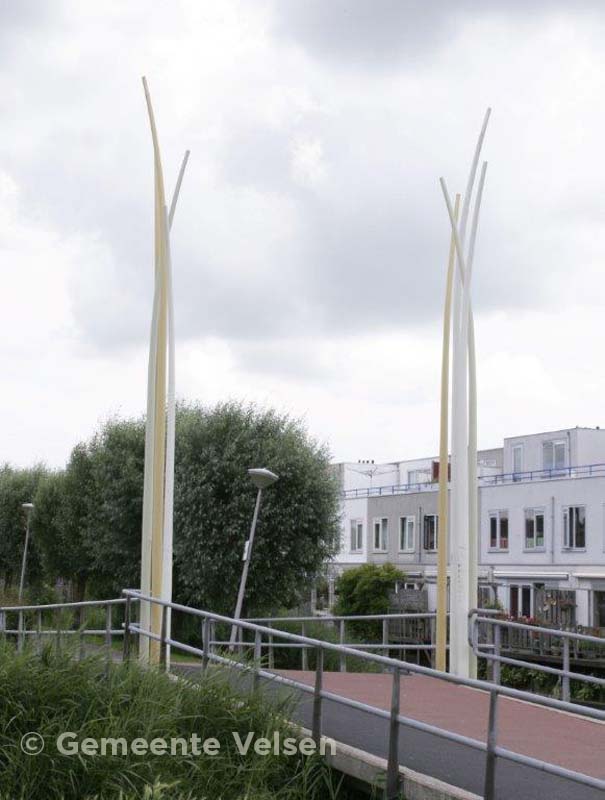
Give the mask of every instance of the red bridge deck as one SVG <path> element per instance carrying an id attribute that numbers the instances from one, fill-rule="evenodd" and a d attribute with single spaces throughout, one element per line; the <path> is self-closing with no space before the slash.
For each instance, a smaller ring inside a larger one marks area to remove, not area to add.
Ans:
<path id="1" fill-rule="evenodd" d="M 501 697 L 499 701 L 498 730 L 498 744 L 508 749 L 605 780 L 605 723 L 529 703 Z M 481 741 L 486 742 L 489 696 L 487 692 L 454 685 L 431 677 L 415 675 L 401 677 L 401 714 Z M 386 710 L 390 709 L 392 677 L 386 674 L 324 672 L 323 689 Z M 292 671 L 278 671 L 308 685 L 314 685 L 314 672 Z"/>

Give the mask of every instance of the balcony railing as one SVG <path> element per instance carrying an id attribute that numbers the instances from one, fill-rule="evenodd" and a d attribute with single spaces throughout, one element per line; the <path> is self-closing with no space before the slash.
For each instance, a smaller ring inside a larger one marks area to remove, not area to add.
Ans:
<path id="1" fill-rule="evenodd" d="M 605 463 L 592 464 L 521 472 L 513 472 L 479 476 L 478 480 L 479 488 L 517 483 L 549 480 L 599 477 L 605 476 Z M 343 490 L 341 496 L 346 499 L 394 495 L 438 490 L 438 480 L 421 483 L 411 483 Z"/>

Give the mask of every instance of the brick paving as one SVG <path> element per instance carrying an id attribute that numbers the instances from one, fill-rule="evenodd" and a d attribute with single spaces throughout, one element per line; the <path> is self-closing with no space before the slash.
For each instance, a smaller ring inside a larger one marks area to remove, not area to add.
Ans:
<path id="1" fill-rule="evenodd" d="M 508 749 L 605 780 L 605 723 L 598 721 L 508 698 L 501 697 L 499 701 L 498 744 Z M 489 695 L 485 691 L 455 685 L 429 676 L 410 675 L 401 677 L 401 697 L 400 708 L 403 715 L 482 741 L 486 741 Z M 392 676 L 385 674 L 324 672 L 323 688 L 327 691 L 357 700 L 389 711 L 392 680 Z M 314 685 L 314 672 L 289 670 L 279 672 L 306 684 Z"/>

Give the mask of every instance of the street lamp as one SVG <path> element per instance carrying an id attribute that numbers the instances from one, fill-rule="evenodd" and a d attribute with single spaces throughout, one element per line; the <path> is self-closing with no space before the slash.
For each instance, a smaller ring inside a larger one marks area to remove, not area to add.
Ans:
<path id="1" fill-rule="evenodd" d="M 245 544 L 244 551 L 242 559 L 244 563 L 234 615 L 234 620 L 239 620 L 241 615 L 253 545 L 255 532 L 261 501 L 262 491 L 278 480 L 278 476 L 269 470 L 264 468 L 255 468 L 247 470 L 252 482 L 258 490 L 252 522 L 249 537 Z M 230 641 L 230 650 L 232 650 L 237 638 L 237 626 L 233 625 L 231 630 Z"/>
<path id="2" fill-rule="evenodd" d="M 22 507 L 26 512 L 26 533 L 23 553 L 21 574 L 18 599 L 21 603 L 23 593 L 26 565 L 28 548 L 30 533 L 30 525 L 31 513 L 34 508 L 34 504 L 30 502 L 22 503 Z"/>

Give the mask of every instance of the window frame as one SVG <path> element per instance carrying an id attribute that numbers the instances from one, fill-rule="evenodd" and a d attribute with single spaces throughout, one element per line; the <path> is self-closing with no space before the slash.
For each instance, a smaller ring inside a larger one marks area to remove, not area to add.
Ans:
<path id="1" fill-rule="evenodd" d="M 543 471 L 547 471 L 553 473 L 562 473 L 567 469 L 568 455 L 567 450 L 568 444 L 566 439 L 554 439 L 552 440 L 546 440 L 542 442 L 542 461 Z M 563 447 L 563 465 L 557 465 L 556 460 L 556 449 L 561 446 Z M 545 448 L 550 446 L 551 450 L 552 462 L 550 466 L 546 466 L 545 452 Z"/>
<path id="2" fill-rule="evenodd" d="M 488 550 L 491 552 L 508 552 L 510 544 L 510 517 L 508 509 L 490 509 L 488 513 L 489 526 L 488 533 L 489 538 L 488 543 Z M 506 546 L 502 546 L 502 520 L 504 517 L 507 521 L 506 530 Z M 496 545 L 492 544 L 492 521 L 496 520 Z"/>
<path id="3" fill-rule="evenodd" d="M 434 513 L 423 515 L 423 537 L 422 541 L 423 545 L 423 549 L 427 552 L 437 552 L 438 548 L 439 524 L 439 519 L 438 514 Z M 429 519 L 433 519 L 433 527 L 432 536 L 434 539 L 434 547 L 428 547 L 427 545 L 429 533 L 427 530 L 427 522 Z"/>
<path id="4" fill-rule="evenodd" d="M 363 547 L 363 518 L 354 518 L 350 519 L 349 534 L 349 541 L 350 553 L 354 554 L 363 553 L 364 548 Z M 353 547 L 353 536 L 355 536 L 355 547 Z M 355 526 L 355 532 L 353 532 L 353 526 Z"/>
<path id="5" fill-rule="evenodd" d="M 570 551 L 582 552 L 586 551 L 587 532 L 586 507 L 585 503 L 573 505 L 564 506 L 562 510 L 563 516 L 563 550 Z M 577 518 L 574 523 L 572 532 L 570 522 L 572 518 L 570 513 L 572 509 L 583 512 L 583 517 L 582 521 L 583 527 L 583 543 L 579 547 L 577 544 Z"/>
<path id="6" fill-rule="evenodd" d="M 544 552 L 546 548 L 546 509 L 543 507 L 528 507 L 524 508 L 524 515 L 523 546 L 524 552 Z M 537 545 L 537 524 L 536 520 L 540 515 L 542 518 L 542 543 Z M 532 537 L 534 544 L 529 544 L 528 531 L 528 523 L 531 519 L 533 523 L 533 533 Z"/>
<path id="7" fill-rule="evenodd" d="M 388 552 L 389 538 L 389 526 L 388 517 L 375 517 L 373 519 L 372 538 L 373 552 L 378 553 L 384 553 Z M 380 546 L 376 546 L 377 523 L 379 527 L 378 530 Z M 382 524 L 386 522 L 386 526 Z"/>
<path id="8" fill-rule="evenodd" d="M 399 553 L 414 553 L 415 549 L 416 519 L 415 515 L 401 515 L 399 518 Z M 408 547 L 403 546 L 404 540 L 407 541 Z M 411 537 L 410 536 L 409 527 L 411 523 Z M 411 546 L 409 543 L 410 539 L 411 538 Z"/>
<path id="9" fill-rule="evenodd" d="M 512 467 L 511 471 L 513 475 L 513 480 L 516 481 L 520 480 L 520 476 L 523 471 L 523 463 L 524 449 L 523 444 L 517 444 L 512 446 Z M 520 452 L 520 469 L 515 469 L 515 453 Z"/>

